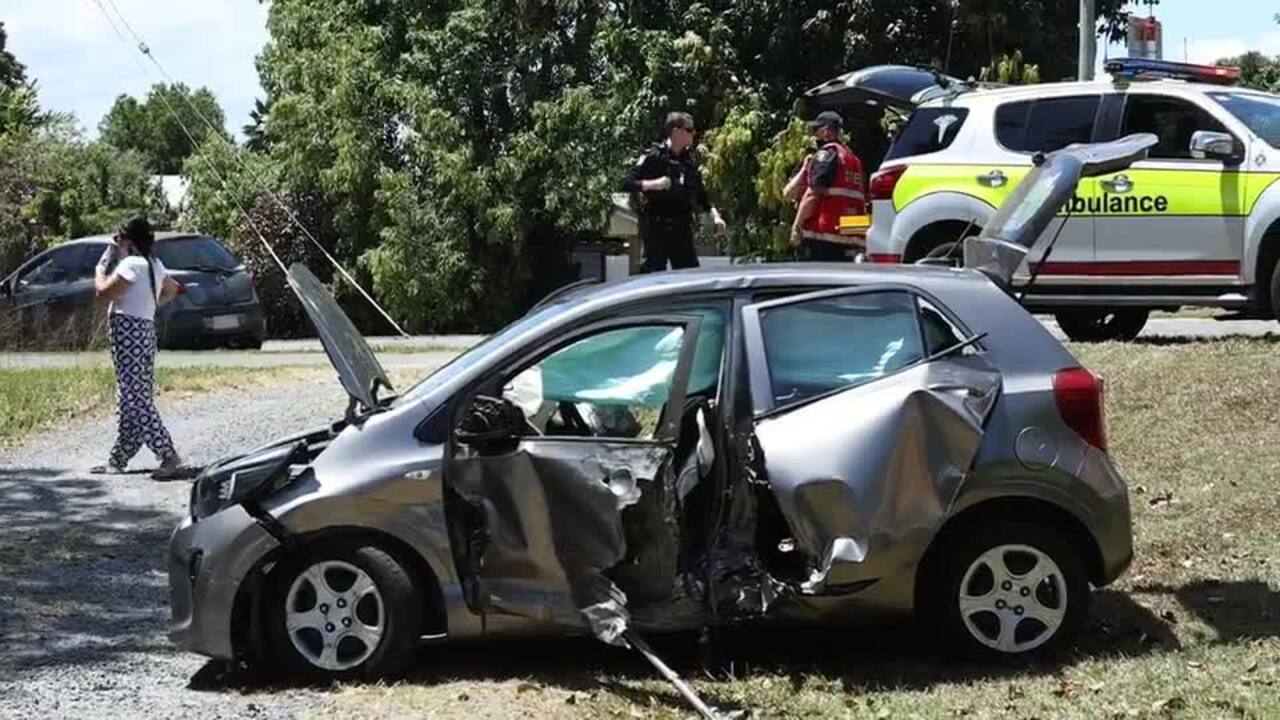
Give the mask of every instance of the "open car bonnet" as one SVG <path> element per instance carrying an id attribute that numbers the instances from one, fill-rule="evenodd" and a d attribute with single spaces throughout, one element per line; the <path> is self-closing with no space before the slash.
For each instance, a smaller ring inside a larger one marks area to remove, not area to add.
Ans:
<path id="1" fill-rule="evenodd" d="M 1077 144 L 1034 158 L 1036 167 L 1022 179 L 979 235 L 964 240 L 964 267 L 980 270 L 1007 291 L 1014 275 L 1034 245 L 1076 191 L 1079 179 L 1117 172 L 1146 157 L 1148 150 L 1159 142 L 1156 135 L 1148 133 L 1138 133 L 1104 143 Z"/>
<path id="2" fill-rule="evenodd" d="M 368 412 L 378 407 L 377 393 L 380 386 L 390 391 L 392 386 L 370 346 L 339 306 L 332 295 L 305 265 L 295 262 L 287 273 L 288 283 L 301 302 L 317 331 L 323 347 L 353 403 L 362 406 Z"/>

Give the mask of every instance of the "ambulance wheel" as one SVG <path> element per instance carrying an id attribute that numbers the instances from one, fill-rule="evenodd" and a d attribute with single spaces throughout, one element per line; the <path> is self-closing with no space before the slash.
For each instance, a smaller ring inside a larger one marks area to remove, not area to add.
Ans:
<path id="1" fill-rule="evenodd" d="M 1063 333 L 1071 340 L 1081 342 L 1126 341 L 1135 339 L 1144 327 L 1148 319 L 1150 311 L 1145 308 L 1121 308 L 1117 309 L 1095 308 L 1072 308 L 1058 311 L 1053 315 Z"/>
<path id="2" fill-rule="evenodd" d="M 1271 311 L 1273 318 L 1280 320 L 1280 262 L 1277 262 L 1273 269 L 1270 281 L 1270 307 L 1265 309 Z"/>

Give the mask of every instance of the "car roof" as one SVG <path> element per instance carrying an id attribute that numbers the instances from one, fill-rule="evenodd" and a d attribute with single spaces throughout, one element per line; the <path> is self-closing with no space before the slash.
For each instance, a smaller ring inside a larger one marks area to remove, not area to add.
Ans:
<path id="1" fill-rule="evenodd" d="M 638 275 L 619 280 L 575 287 L 553 301 L 568 300 L 582 301 L 607 298 L 610 303 L 668 296 L 743 289 L 805 286 L 894 284 L 925 288 L 938 284 L 971 286 L 974 290 L 984 286 L 994 289 L 986 277 L 976 271 L 933 266 L 848 263 L 752 263 Z"/>
<path id="2" fill-rule="evenodd" d="M 113 241 L 114 235 L 106 234 L 102 234 L 72 239 L 64 243 L 60 243 L 57 247 L 80 244 L 103 244 Z M 162 231 L 155 233 L 155 238 L 157 242 L 179 239 L 193 238 L 198 237 L 212 237 L 204 233 L 173 231 Z"/>
<path id="3" fill-rule="evenodd" d="M 1168 91 L 1174 94 L 1193 94 L 1217 92 L 1244 91 L 1243 87 L 1189 82 L 1179 80 L 1165 79 L 1126 83 L 1116 83 L 1108 77 L 1091 81 L 1075 81 L 977 88 L 956 96 L 939 98 L 923 103 L 921 107 L 963 106 L 979 102 L 999 101 L 1068 95 L 1083 92 Z"/>

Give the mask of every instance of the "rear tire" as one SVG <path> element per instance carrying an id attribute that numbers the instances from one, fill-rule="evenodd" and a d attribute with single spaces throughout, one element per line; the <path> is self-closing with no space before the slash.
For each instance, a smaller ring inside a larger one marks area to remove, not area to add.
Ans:
<path id="1" fill-rule="evenodd" d="M 1120 308 L 1116 309 L 1094 308 L 1070 308 L 1055 312 L 1054 317 L 1062 331 L 1069 339 L 1079 342 L 1127 341 L 1135 339 L 1146 325 L 1151 310 L 1144 308 Z"/>
<path id="2" fill-rule="evenodd" d="M 1269 285 L 1270 290 L 1269 299 L 1269 307 L 1264 308 L 1270 312 L 1273 319 L 1280 320 L 1280 262 L 1277 262 L 1273 267 Z"/>
<path id="3" fill-rule="evenodd" d="M 1068 641 L 1087 620 L 1090 589 L 1082 558 L 1074 546 L 1053 526 L 1009 521 L 988 525 L 957 539 L 932 566 L 936 577 L 925 578 L 920 608 L 949 645 L 967 655 L 998 660 L 1014 660 L 1050 653 Z"/>
<path id="4" fill-rule="evenodd" d="M 322 542 L 285 560 L 271 573 L 264 611 L 269 652 L 275 666 L 286 678 L 319 681 L 367 679 L 390 675 L 404 666 L 416 648 L 423 626 L 424 595 L 407 568 L 395 556 L 368 541 L 340 539 Z"/>

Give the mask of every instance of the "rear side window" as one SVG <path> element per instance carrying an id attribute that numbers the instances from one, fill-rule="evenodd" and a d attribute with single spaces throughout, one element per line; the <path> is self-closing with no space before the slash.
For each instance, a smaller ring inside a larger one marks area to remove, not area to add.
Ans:
<path id="1" fill-rule="evenodd" d="M 868 383 L 924 359 L 924 351 L 915 302 L 911 294 L 903 291 L 883 291 L 823 298 L 761 310 L 760 320 L 765 352 L 775 405 L 788 404 L 841 388 Z"/>
<path id="2" fill-rule="evenodd" d="M 894 140 L 885 158 L 886 161 L 904 157 L 908 157 L 941 151 L 950 146 L 957 136 L 968 114 L 968 109 L 949 107 L 927 107 L 916 111 Z"/>
<path id="3" fill-rule="evenodd" d="M 212 237 L 190 237 L 155 242 L 154 251 L 166 268 L 193 270 L 231 270 L 239 264 L 233 255 L 220 243 Z"/>
<path id="4" fill-rule="evenodd" d="M 1086 143 L 1091 140 L 1101 97 L 1097 95 L 1055 98 L 1007 103 L 997 108 L 995 122 L 997 140 L 1002 147 L 1018 152 L 1050 152 L 1074 143 Z"/>

